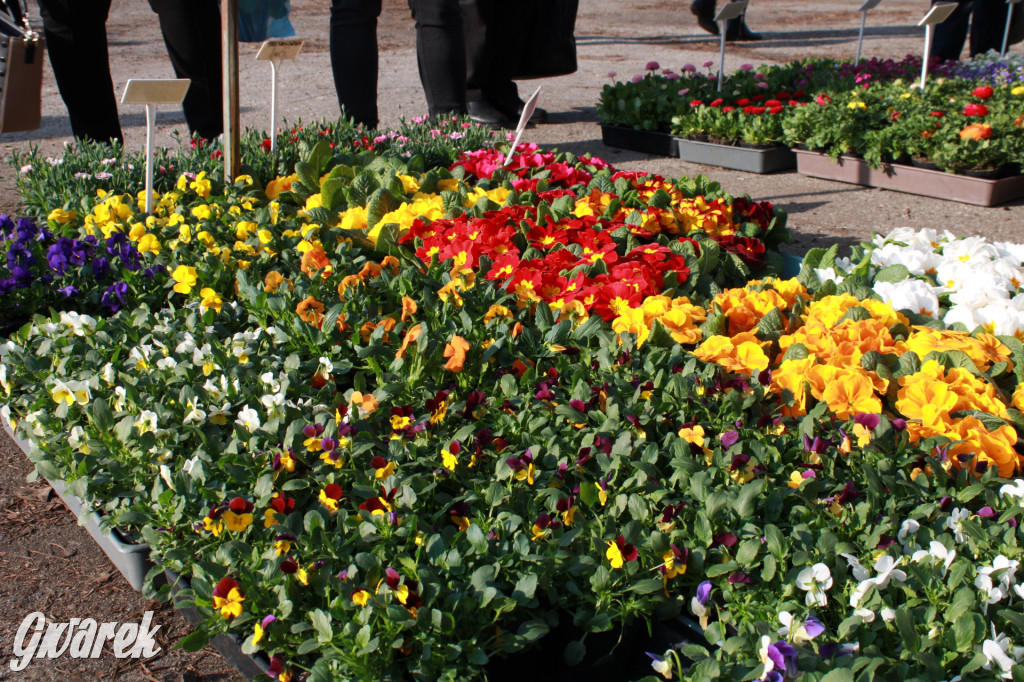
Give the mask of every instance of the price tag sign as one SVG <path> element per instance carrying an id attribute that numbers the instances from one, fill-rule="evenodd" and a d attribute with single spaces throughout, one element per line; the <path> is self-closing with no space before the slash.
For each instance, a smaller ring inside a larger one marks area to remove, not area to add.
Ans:
<path id="1" fill-rule="evenodd" d="M 305 42 L 303 39 L 272 39 L 264 42 L 261 46 L 256 56 L 256 60 L 263 61 L 278 61 L 295 59 L 298 55 Z"/>
<path id="2" fill-rule="evenodd" d="M 714 18 L 715 22 L 727 21 L 739 17 L 746 11 L 748 4 L 748 0 L 738 0 L 724 5 Z"/>
<path id="3" fill-rule="evenodd" d="M 925 16 L 918 22 L 917 26 L 932 26 L 941 23 L 947 19 L 957 7 L 958 3 L 941 3 L 933 5 Z"/>
<path id="4" fill-rule="evenodd" d="M 190 85 L 190 79 L 129 79 L 121 98 L 122 104 L 144 104 L 146 109 L 146 140 L 145 155 L 146 175 L 145 198 L 145 213 L 150 214 L 153 210 L 154 138 L 155 130 L 156 104 L 181 104 Z"/>
<path id="5" fill-rule="evenodd" d="M 516 131 L 516 135 L 511 148 L 506 157 L 502 165 L 507 166 L 510 162 L 513 155 L 524 133 L 530 118 L 536 109 L 541 89 L 540 85 L 525 104 Z"/>
<path id="6" fill-rule="evenodd" d="M 871 10 L 878 6 L 883 0 L 867 0 L 858 8 L 857 12 L 866 12 Z"/>
<path id="7" fill-rule="evenodd" d="M 121 98 L 121 103 L 128 104 L 177 104 L 182 102 L 190 84 L 190 79 L 129 79 Z"/>

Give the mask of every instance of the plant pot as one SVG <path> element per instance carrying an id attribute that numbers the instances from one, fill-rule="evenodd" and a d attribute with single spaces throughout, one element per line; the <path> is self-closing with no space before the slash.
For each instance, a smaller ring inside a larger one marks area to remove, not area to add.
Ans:
<path id="1" fill-rule="evenodd" d="M 150 558 L 151 547 L 147 544 L 130 542 L 125 535 L 116 530 L 109 533 L 101 529 L 99 521 L 95 515 L 90 515 L 85 524 L 81 523 L 81 517 L 87 506 L 79 497 L 67 492 L 65 482 L 61 480 L 51 480 L 44 477 L 47 482 L 107 556 L 133 589 L 141 592 L 145 581 L 145 576 L 154 565 Z M 3 419 L 3 426 L 9 436 L 28 458 L 31 446 L 16 435 L 11 428 L 7 420 Z"/>
<path id="2" fill-rule="evenodd" d="M 232 664 L 240 674 L 248 680 L 252 680 L 259 675 L 269 675 L 270 660 L 262 654 L 250 656 L 242 651 L 242 641 L 235 636 L 221 633 L 215 636 L 210 642 L 226 660 Z M 193 625 L 201 623 L 204 619 L 195 608 L 179 606 L 185 599 L 180 595 L 181 591 L 190 589 L 190 583 L 186 578 L 166 568 L 164 573 L 171 590 L 172 602 L 176 609 L 180 611 L 187 621 Z"/>
<path id="3" fill-rule="evenodd" d="M 676 147 L 675 138 L 671 134 L 654 131 L 649 131 L 617 126 L 601 125 L 602 133 L 602 141 L 606 146 L 620 148 L 643 153 L 669 157 L 676 156 Z"/>
<path id="4" fill-rule="evenodd" d="M 793 151 L 786 147 L 777 147 L 757 148 L 750 146 L 743 147 L 681 139 L 677 139 L 679 158 L 689 162 L 715 166 L 759 174 L 765 174 L 794 169 L 796 165 L 796 157 Z"/>
<path id="5" fill-rule="evenodd" d="M 783 263 L 783 267 L 781 277 L 785 279 L 793 278 L 798 276 L 802 268 L 803 258 L 798 256 L 786 253 L 782 253 Z"/>
<path id="6" fill-rule="evenodd" d="M 808 176 L 885 189 L 929 197 L 988 207 L 1008 202 L 1024 197 L 1024 175 L 1000 179 L 985 179 L 901 165 L 888 164 L 878 169 L 871 168 L 864 160 L 842 156 L 835 162 L 831 161 L 826 154 L 797 150 L 797 171 Z"/>

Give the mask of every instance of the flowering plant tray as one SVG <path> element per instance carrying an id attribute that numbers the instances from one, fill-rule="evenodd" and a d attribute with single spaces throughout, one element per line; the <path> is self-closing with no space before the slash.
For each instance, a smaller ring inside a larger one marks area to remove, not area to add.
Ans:
<path id="1" fill-rule="evenodd" d="M 64 480 L 44 478 L 68 508 L 79 520 L 79 522 L 108 557 L 132 588 L 141 592 L 148 572 L 154 565 L 150 558 L 151 547 L 145 543 L 134 543 L 126 541 L 118 531 L 106 532 L 100 526 L 98 518 L 94 515 L 89 515 L 83 524 L 81 515 L 88 510 L 85 502 L 68 491 Z M 14 443 L 29 457 L 31 446 L 13 432 L 7 420 L 2 419 L 4 430 Z"/>
<path id="2" fill-rule="evenodd" d="M 608 125 L 601 125 L 602 133 L 602 142 L 607 146 L 661 156 L 672 157 L 677 155 L 676 139 L 669 133 L 636 129 L 627 127 Z"/>
<path id="3" fill-rule="evenodd" d="M 841 155 L 835 163 L 822 153 L 796 149 L 798 172 L 808 176 L 867 186 L 988 207 L 994 206 L 1024 197 L 1024 176 L 1016 176 L 997 180 L 976 178 L 933 170 L 896 164 L 886 164 L 875 170 L 865 160 Z"/>
<path id="4" fill-rule="evenodd" d="M 766 174 L 794 169 L 796 165 L 796 157 L 793 151 L 787 147 L 771 147 L 762 149 L 728 145 L 677 138 L 678 157 L 685 161 L 726 168 L 759 174 Z"/>

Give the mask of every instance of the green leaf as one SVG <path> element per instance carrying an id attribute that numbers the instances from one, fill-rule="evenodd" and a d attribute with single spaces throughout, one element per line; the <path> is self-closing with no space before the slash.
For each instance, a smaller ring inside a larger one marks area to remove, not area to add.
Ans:
<path id="1" fill-rule="evenodd" d="M 323 643 L 329 642 L 333 638 L 332 619 L 330 614 L 320 609 L 315 609 L 310 612 L 310 618 L 317 635 L 317 639 Z"/>
<path id="2" fill-rule="evenodd" d="M 368 201 L 367 206 L 367 225 L 372 228 L 378 224 L 384 216 L 400 207 L 402 202 L 398 199 L 386 188 L 380 188 L 373 192 Z"/>
<path id="3" fill-rule="evenodd" d="M 639 581 L 632 586 L 629 590 L 640 594 L 652 594 L 661 591 L 664 586 L 664 581 L 660 578 L 652 578 Z"/>
<path id="4" fill-rule="evenodd" d="M 910 278 L 911 274 L 907 267 L 901 264 L 893 264 L 885 267 L 878 271 L 874 279 L 875 282 L 885 282 L 898 283 Z"/>
<path id="5" fill-rule="evenodd" d="M 192 652 L 202 650 L 210 641 L 210 634 L 201 628 L 195 630 L 178 641 L 173 647 Z"/>
<path id="6" fill-rule="evenodd" d="M 920 649 L 921 644 L 920 637 L 916 629 L 914 618 L 910 610 L 905 607 L 902 607 L 896 610 L 895 623 L 903 643 L 905 649 L 912 653 L 917 653 Z"/>
<path id="7" fill-rule="evenodd" d="M 854 675 L 851 669 L 847 668 L 837 668 L 832 670 L 823 677 L 821 678 L 820 682 L 854 682 Z"/>

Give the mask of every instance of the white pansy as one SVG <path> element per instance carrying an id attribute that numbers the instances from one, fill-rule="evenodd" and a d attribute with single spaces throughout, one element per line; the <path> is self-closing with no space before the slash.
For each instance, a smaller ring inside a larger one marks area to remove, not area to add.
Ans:
<path id="1" fill-rule="evenodd" d="M 194 455 L 193 457 L 185 461 L 182 466 L 182 470 L 186 473 L 192 474 L 191 473 L 199 459 L 199 455 Z"/>
<path id="2" fill-rule="evenodd" d="M 261 427 L 261 423 L 257 412 L 246 404 L 238 414 L 235 422 L 250 432 L 256 431 L 255 430 Z"/>
<path id="3" fill-rule="evenodd" d="M 983 610 L 987 614 L 987 607 L 1000 601 L 1007 595 L 1002 588 L 994 583 L 989 575 L 979 574 L 976 578 L 974 583 L 979 593 L 979 597 L 983 603 Z"/>
<path id="4" fill-rule="evenodd" d="M 977 573 L 998 579 L 1001 588 L 1006 592 L 1016 581 L 1015 573 L 1019 565 L 1019 561 L 1009 559 L 1001 554 L 995 557 L 991 566 L 980 566 Z"/>
<path id="5" fill-rule="evenodd" d="M 262 396 L 260 400 L 267 411 L 268 419 L 279 419 L 285 417 L 285 396 L 279 392 L 275 394 L 266 394 Z"/>
<path id="6" fill-rule="evenodd" d="M 805 603 L 809 606 L 826 606 L 828 601 L 826 593 L 832 586 L 833 580 L 828 566 L 820 562 L 801 571 L 796 578 L 796 586 L 807 593 L 805 597 Z"/>
<path id="7" fill-rule="evenodd" d="M 874 611 L 870 609 L 864 608 L 858 608 L 854 610 L 853 615 L 861 618 L 863 623 L 870 623 L 874 621 L 876 616 Z"/>
<path id="8" fill-rule="evenodd" d="M 1020 505 L 1024 500 L 1024 479 L 1015 479 L 1014 483 L 1001 486 L 999 493 L 1000 497 L 1008 495 L 1014 498 L 1014 503 Z"/>
<path id="9" fill-rule="evenodd" d="M 127 400 L 127 394 L 126 389 L 122 386 L 116 386 L 114 390 L 114 400 L 113 407 L 116 412 L 124 411 Z"/>
<path id="10" fill-rule="evenodd" d="M 260 376 L 261 381 L 268 386 L 271 392 L 276 393 L 281 392 L 281 387 L 280 383 L 272 372 L 266 372 Z"/>
<path id="11" fill-rule="evenodd" d="M 896 559 L 889 555 L 884 555 L 875 560 L 874 569 L 879 574 L 872 579 L 880 589 L 887 586 L 890 580 L 901 583 L 906 581 L 907 574 L 903 571 L 896 568 L 903 562 L 903 557 Z"/>
<path id="12" fill-rule="evenodd" d="M 117 378 L 115 369 L 112 364 L 108 362 L 103 367 L 100 375 L 104 382 L 105 382 L 109 385 L 113 385 Z"/>
<path id="13" fill-rule="evenodd" d="M 916 520 L 910 519 L 906 519 L 901 525 L 897 535 L 898 540 L 907 552 L 912 551 L 918 547 L 914 537 L 920 528 L 920 524 Z"/>
<path id="14" fill-rule="evenodd" d="M 883 607 L 879 612 L 879 614 L 886 623 L 892 622 L 896 616 L 895 610 L 889 607 Z"/>
<path id="15" fill-rule="evenodd" d="M 953 510 L 949 517 L 946 519 L 946 527 L 953 531 L 956 542 L 961 544 L 966 542 L 966 536 L 963 530 L 963 521 L 967 520 L 970 516 L 970 510 L 963 508 L 958 508 Z"/>
<path id="16" fill-rule="evenodd" d="M 334 369 L 333 365 L 327 357 L 321 356 L 319 359 L 319 372 L 323 373 L 325 376 L 330 374 Z"/>
<path id="17" fill-rule="evenodd" d="M 870 575 L 869 571 L 865 569 L 858 559 L 852 555 L 847 553 L 842 553 L 839 555 L 846 559 L 850 567 L 851 567 L 854 579 L 861 581 L 868 579 Z"/>
<path id="18" fill-rule="evenodd" d="M 166 357 L 157 361 L 156 365 L 159 369 L 164 370 L 171 370 L 175 368 L 178 363 L 174 358 L 170 357 Z"/>
<path id="19" fill-rule="evenodd" d="M 188 406 L 190 409 L 183 420 L 183 425 L 196 424 L 201 424 L 205 423 L 207 417 L 206 412 L 201 409 L 199 404 L 189 401 Z"/>
<path id="20" fill-rule="evenodd" d="M 96 321 L 93 317 L 72 311 L 70 312 L 60 312 L 60 321 L 71 328 L 73 332 L 76 336 L 83 336 L 95 331 Z"/>
<path id="21" fill-rule="evenodd" d="M 128 362 L 128 366 L 140 371 L 149 369 L 151 366 L 152 346 L 148 344 L 132 348 L 129 352 Z"/>
<path id="22" fill-rule="evenodd" d="M 139 415 L 134 425 L 140 436 L 145 433 L 150 432 L 156 432 L 158 424 L 158 416 L 156 413 L 149 410 L 144 410 Z"/>
<path id="23" fill-rule="evenodd" d="M 911 560 L 912 563 L 916 563 L 928 558 L 935 562 L 941 562 L 943 565 L 942 577 L 945 577 L 947 571 L 957 554 L 956 550 L 949 550 L 940 542 L 932 540 L 928 550 L 920 550 L 913 553 Z"/>

